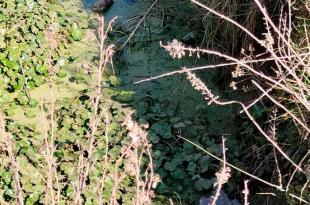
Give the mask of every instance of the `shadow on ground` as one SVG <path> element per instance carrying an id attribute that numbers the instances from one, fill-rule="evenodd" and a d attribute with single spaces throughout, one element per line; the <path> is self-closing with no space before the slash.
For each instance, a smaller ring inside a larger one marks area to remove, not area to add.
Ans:
<path id="1" fill-rule="evenodd" d="M 218 168 L 218 163 L 177 136 L 181 136 L 189 139 L 205 147 L 217 156 L 221 156 L 221 136 L 225 135 L 228 139 L 228 150 L 238 150 L 237 141 L 234 137 L 239 130 L 239 123 L 236 119 L 236 109 L 232 107 L 207 106 L 201 95 L 192 88 L 184 75 L 179 75 L 134 85 L 136 81 L 178 69 L 184 66 L 191 67 L 208 64 L 208 58 L 186 58 L 175 60 L 159 45 L 160 39 L 165 43 L 174 39 L 179 39 L 189 44 L 196 45 L 200 42 L 194 42 L 196 33 L 202 33 L 198 10 L 187 1 L 175 1 L 164 2 L 159 1 L 141 23 L 133 36 L 123 49 L 116 54 L 114 68 L 117 74 L 121 78 L 122 84 L 119 88 L 120 90 L 135 91 L 135 98 L 129 103 L 135 111 L 135 121 L 149 124 L 148 135 L 153 150 L 154 166 L 155 173 L 160 175 L 162 181 L 155 190 L 159 198 L 172 199 L 178 204 L 197 204 L 201 196 L 209 196 L 213 188 L 215 173 Z M 110 36 L 112 41 L 117 47 L 124 44 L 131 33 L 139 23 L 150 6 L 150 2 L 138 1 L 119 0 L 103 15 L 107 21 L 118 15 L 118 19 Z M 204 81 L 216 91 L 214 83 L 218 78 L 218 74 L 214 69 L 202 74 Z M 85 0 L 84 6 L 89 9 L 94 0 Z M 233 187 L 226 187 L 227 192 L 231 195 L 235 194 Z M 166 200 L 163 204 L 168 203 Z"/>

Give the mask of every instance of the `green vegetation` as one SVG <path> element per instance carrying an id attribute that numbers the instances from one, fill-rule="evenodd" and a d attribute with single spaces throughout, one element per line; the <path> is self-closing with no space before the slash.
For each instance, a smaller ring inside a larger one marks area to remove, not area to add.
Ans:
<path id="1" fill-rule="evenodd" d="M 78 0 L 0 0 L 0 204 L 41 204 L 132 205 L 197 204 L 201 196 L 207 197 L 220 186 L 232 198 L 245 201 L 244 180 L 251 179 L 249 184 L 251 204 L 263 204 L 269 199 L 257 197 L 255 193 L 268 191 L 276 194 L 278 198 L 270 199 L 276 204 L 282 203 L 295 204 L 299 201 L 309 201 L 309 102 L 310 98 L 309 59 L 309 9 L 302 0 L 296 1 L 289 43 L 278 34 L 279 30 L 287 36 L 287 12 L 291 5 L 285 5 L 279 18 L 280 2 L 267 2 L 269 15 L 263 15 L 258 3 L 242 0 L 234 2 L 201 0 L 204 6 L 183 0 L 163 3 L 158 1 L 148 14 L 141 17 L 142 26 L 138 23 L 140 18 L 131 18 L 130 13 L 138 13 L 146 5 L 140 2 L 129 6 L 122 1 L 117 2 L 111 7 L 120 13 L 125 9 L 123 22 L 117 23 L 113 31 L 114 23 L 97 17 Z M 182 75 L 134 86 L 133 81 L 161 74 L 183 66 Z M 185 68 L 219 62 L 229 63 L 221 69 L 194 74 Z M 121 52 L 117 44 L 122 44 L 132 31 L 136 31 Z M 242 32 L 242 29 L 252 33 L 259 41 Z M 279 29 L 271 27 L 272 21 L 279 22 Z M 211 7 L 227 17 L 219 16 Z M 168 55 L 177 56 L 183 59 L 173 59 Z M 162 47 L 158 46 L 158 40 L 163 40 Z M 206 49 L 216 49 L 223 53 L 215 52 Z M 254 100 L 253 106 L 245 109 Z M 107 19 L 111 19 L 111 14 L 107 13 Z M 261 96 L 269 89 L 268 94 Z M 303 171 L 295 171 L 300 167 Z"/>
<path id="2" fill-rule="evenodd" d="M 40 204 L 51 204 L 56 202 L 50 199 L 57 199 L 58 204 L 69 204 L 74 203 L 79 176 L 78 169 L 80 157 L 88 153 L 81 153 L 81 149 L 88 143 L 87 133 L 90 128 L 90 118 L 94 111 L 90 101 L 91 88 L 85 82 L 86 76 L 81 73 L 72 74 L 82 61 L 78 59 L 81 51 L 71 50 L 73 46 L 81 48 L 77 41 L 81 41 L 88 26 L 87 14 L 71 15 L 80 8 L 73 5 L 69 13 L 67 4 L 61 5 L 57 2 L 51 3 L 47 1 L 11 1 L 1 2 L 0 22 L 1 34 L 1 56 L 0 60 L 1 82 L 1 115 L 6 115 L 5 120 L 1 119 L 1 123 L 5 123 L 1 129 L 1 137 L 0 204 L 8 204 Z M 109 118 L 109 125 L 107 125 L 105 117 L 100 119 L 100 125 L 95 135 L 96 149 L 93 153 L 93 160 L 86 186 L 81 195 L 85 204 L 99 204 L 98 192 L 102 191 L 102 203 L 109 203 L 114 185 L 112 175 L 116 167 L 116 161 L 120 158 L 122 145 L 127 143 L 125 130 L 120 125 L 123 118 L 123 111 L 114 105 L 101 101 L 99 106 Z M 128 176 L 119 183 L 115 198 L 129 204 L 135 193 L 130 185 L 135 183 L 134 177 Z M 133 92 L 123 91 L 119 92 L 109 88 L 104 91 L 105 98 L 114 98 L 121 102 L 129 102 L 133 97 Z M 106 86 L 119 86 L 121 82 L 116 76 L 108 76 L 105 82 Z M 16 194 L 17 188 L 13 178 L 18 172 L 23 202 L 19 201 Z M 18 167 L 13 167 L 8 155 L 10 145 Z M 106 147 L 111 147 L 108 154 L 108 165 L 104 166 Z M 3 135 L 12 136 L 12 144 L 3 143 L 7 138 Z M 103 176 L 103 170 L 111 175 L 102 181 L 98 180 Z M 109 130 L 107 142 L 103 136 L 107 129 Z M 54 45 L 51 44 L 51 38 L 55 39 Z M 125 160 L 120 160 L 121 164 L 125 164 Z M 49 36 L 51 30 L 54 36 Z M 127 190 L 121 194 L 120 190 Z M 85 46 L 81 49 L 87 50 Z M 100 187 L 104 185 L 104 190 Z M 121 172 L 123 168 L 119 168 Z"/>

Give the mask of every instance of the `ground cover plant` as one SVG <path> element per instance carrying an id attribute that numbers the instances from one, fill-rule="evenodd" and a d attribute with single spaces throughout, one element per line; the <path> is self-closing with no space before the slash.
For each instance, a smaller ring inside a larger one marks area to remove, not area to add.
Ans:
<path id="1" fill-rule="evenodd" d="M 87 71 L 94 81 L 85 86 L 74 88 L 78 90 L 73 97 L 59 96 L 57 90 L 71 81 L 75 84 L 83 84 L 85 78 L 78 76 L 68 77 L 69 73 L 62 68 L 69 63 L 79 66 L 75 61 L 73 53 L 67 48 L 84 38 L 89 19 L 77 18 L 67 11 L 65 5 L 58 2 L 38 1 L 12 1 L 1 2 L 1 77 L 3 81 L 1 95 L 1 189 L 0 204 L 128 204 L 147 204 L 150 198 L 152 184 L 155 180 L 153 174 L 150 179 L 147 163 L 141 163 L 140 155 L 149 155 L 147 141 L 137 141 L 131 143 L 122 124 L 124 120 L 124 111 L 109 99 L 114 98 L 122 102 L 129 102 L 133 93 L 124 91 L 118 92 L 111 88 L 107 88 L 103 91 L 102 84 L 106 86 L 116 86 L 118 81 L 117 77 L 109 75 L 108 66 L 112 64 L 113 45 L 106 45 L 107 33 L 111 31 L 113 21 L 106 25 L 102 17 L 98 16 L 96 21 L 99 26 L 97 39 L 98 53 L 95 62 L 95 68 Z M 39 97 L 36 97 L 34 89 L 42 85 L 47 85 Z M 132 128 L 132 133 L 140 129 L 128 119 L 127 126 Z M 140 177 L 140 170 L 143 166 L 147 168 L 144 175 Z M 70 7 L 75 12 L 81 7 Z M 140 186 L 135 187 L 136 179 Z M 17 120 L 20 114 L 23 120 Z"/>
<path id="2" fill-rule="evenodd" d="M 142 4 L 143 13 L 118 24 L 117 18 L 106 19 L 105 14 L 96 15 L 85 9 L 80 1 L 0 0 L 0 204 L 134 204 L 138 205 L 161 204 L 217 204 L 226 193 L 232 199 L 236 197 L 241 204 L 309 204 L 309 95 L 309 3 L 305 1 L 258 1 L 238 0 L 212 1 L 180 0 L 178 8 L 175 2 L 166 2 L 159 0 Z M 116 75 L 126 72 L 127 59 L 121 59 L 128 51 L 138 53 L 149 48 L 149 44 L 155 43 L 161 52 L 152 47 L 156 54 L 172 62 L 184 59 L 188 64 L 182 69 L 138 81 L 136 85 L 179 74 L 183 75 L 173 92 L 160 91 L 163 97 L 150 92 L 145 94 L 133 89 L 123 89 L 124 82 Z M 207 59 L 210 65 L 195 67 L 190 64 L 200 58 Z M 173 99 L 177 92 L 191 92 L 186 98 Z M 129 23 L 127 30 L 121 27 Z M 191 102 L 184 107 L 183 101 Z M 115 1 L 116 7 L 120 2 Z"/>
<path id="3" fill-rule="evenodd" d="M 219 22 L 223 22 L 230 24 L 242 32 L 253 41 L 252 45 L 244 44 L 250 47 L 242 49 L 241 56 L 229 55 L 224 52 L 208 49 L 190 47 L 175 39 L 165 44 L 161 43 L 162 47 L 166 49 L 175 60 L 188 55 L 199 57 L 203 55 L 212 55 L 227 60 L 220 64 L 189 68 L 185 67 L 181 70 L 136 82 L 139 83 L 181 73 L 185 73 L 188 79 L 196 90 L 201 92 L 208 104 L 226 105 L 235 104 L 241 106 L 241 113 L 245 113 L 250 121 L 258 131 L 273 147 L 271 154 L 274 158 L 273 164 L 275 176 L 269 179 L 275 183 L 268 185 L 284 192 L 289 196 L 306 203 L 309 196 L 309 188 L 307 179 L 309 164 L 307 160 L 309 152 L 309 141 L 308 137 L 309 131 L 309 111 L 308 107 L 309 95 L 308 71 L 309 67 L 308 60 L 309 56 L 307 40 L 308 25 L 305 18 L 302 26 L 304 34 L 300 34 L 300 26 L 296 27 L 293 20 L 300 15 L 309 14 L 309 8 L 307 12 L 299 6 L 308 4 L 305 2 L 285 2 L 280 8 L 280 14 L 277 19 L 269 15 L 269 7 L 259 1 L 253 1 L 255 9 L 262 18 L 262 30 L 257 31 L 249 29 L 235 18 L 224 13 L 219 12 L 211 7 L 198 1 L 191 1 L 217 18 L 220 18 Z M 220 68 L 221 67 L 232 68 L 232 76 L 230 86 L 233 90 L 242 90 L 246 91 L 253 89 L 262 93 L 244 101 L 239 99 L 227 100 L 221 99 L 221 94 L 215 94 L 209 87 L 192 72 L 204 69 Z M 295 126 L 290 126 L 290 133 L 283 133 L 283 126 L 289 126 L 291 121 Z M 301 177 L 294 183 L 292 181 L 296 173 Z M 244 133 L 246 137 L 253 136 L 253 131 Z M 255 137 L 262 145 L 266 143 L 257 137 Z M 266 168 L 270 170 L 270 160 Z M 290 189 L 292 182 L 296 187 Z M 293 10 L 297 4 L 299 9 Z M 281 144 L 286 147 L 284 152 Z M 267 172 L 260 170 L 262 175 Z M 269 155 L 270 151 L 263 149 Z M 293 194 L 297 189 L 299 194 Z M 201 145 L 194 144 L 201 149 Z M 258 52 L 254 49 L 256 44 Z M 267 119 L 261 116 L 267 115 Z M 297 32 L 300 36 L 296 37 Z"/>

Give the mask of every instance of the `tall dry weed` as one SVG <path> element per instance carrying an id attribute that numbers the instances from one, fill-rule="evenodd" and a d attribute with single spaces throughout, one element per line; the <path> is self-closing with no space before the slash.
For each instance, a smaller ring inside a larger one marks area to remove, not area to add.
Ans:
<path id="1" fill-rule="evenodd" d="M 292 150 L 288 146 L 282 147 L 279 143 L 276 137 L 276 127 L 271 127 L 269 131 L 265 131 L 262 125 L 251 114 L 250 109 L 264 98 L 273 103 L 277 110 L 278 115 L 276 119 L 279 120 L 283 116 L 288 116 L 294 122 L 300 133 L 297 140 L 304 145 L 301 149 L 306 150 L 309 142 L 310 126 L 310 105 L 309 60 L 310 56 L 309 47 L 306 49 L 299 46 L 299 42 L 294 41 L 293 34 L 293 16 L 296 11 L 292 1 L 287 1 L 280 9 L 281 13 L 277 19 L 271 17 L 266 6 L 262 1 L 254 0 L 250 7 L 255 9 L 261 17 L 262 15 L 263 25 L 254 25 L 254 20 L 246 22 L 245 25 L 236 20 L 234 16 L 230 16 L 221 10 L 216 9 L 196 0 L 190 0 L 195 4 L 205 10 L 209 15 L 227 22 L 257 45 L 263 53 L 255 53 L 255 48 L 247 45 L 248 49 L 252 54 L 239 58 L 226 54 L 228 52 L 209 49 L 195 48 L 184 46 L 181 42 L 174 40 L 165 45 L 161 42 L 161 46 L 167 50 L 173 58 L 181 58 L 186 55 L 199 57 L 202 55 L 208 55 L 215 56 L 224 60 L 223 63 L 190 68 L 185 68 L 136 82 L 140 83 L 172 75 L 185 73 L 192 85 L 197 91 L 201 92 L 208 104 L 216 104 L 221 105 L 238 104 L 242 108 L 241 112 L 246 114 L 260 133 L 273 147 L 274 158 L 278 175 L 278 189 L 303 202 L 307 202 L 304 198 L 293 193 L 289 189 L 284 189 L 285 183 L 282 176 L 292 175 L 288 169 L 281 169 L 279 159 L 289 161 L 292 166 L 291 168 L 305 177 L 309 174 L 305 158 L 309 155 L 296 157 L 291 154 Z M 251 77 L 250 83 L 253 88 L 260 92 L 259 96 L 246 104 L 237 100 L 228 101 L 222 100 L 209 89 L 207 85 L 198 78 L 193 72 L 199 70 L 217 68 L 230 68 L 233 67 L 232 76 L 234 80 L 230 85 L 234 90 L 238 90 L 242 80 L 238 81 L 240 77 L 247 75 Z M 256 35 L 254 29 L 258 26 L 264 28 L 265 32 L 261 35 Z M 308 29 L 304 29 L 306 35 L 303 35 L 305 45 L 309 45 Z M 267 72 L 261 68 L 266 62 L 270 62 L 271 66 Z M 286 186 L 291 183 L 291 179 L 286 184 Z M 233 41 L 238 41 L 238 39 L 233 39 Z M 306 182 L 303 187 L 307 186 Z M 303 188 L 300 193 L 304 192 Z"/>

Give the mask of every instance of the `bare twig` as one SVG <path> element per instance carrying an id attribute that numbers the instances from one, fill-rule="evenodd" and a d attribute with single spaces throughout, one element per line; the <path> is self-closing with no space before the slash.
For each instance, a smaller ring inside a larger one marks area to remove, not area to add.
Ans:
<path id="1" fill-rule="evenodd" d="M 244 190 L 242 192 L 244 195 L 244 205 L 249 205 L 249 201 L 248 203 L 249 199 L 248 201 L 249 196 L 248 181 L 249 180 L 244 180 Z"/>
<path id="2" fill-rule="evenodd" d="M 147 10 L 144 14 L 143 16 L 138 23 L 134 29 L 130 34 L 126 41 L 121 45 L 123 46 L 120 46 L 120 50 L 122 50 L 127 44 L 133 36 L 137 30 L 140 26 L 143 21 L 144 21 L 146 17 L 158 1 L 159 0 L 155 0 Z"/>

